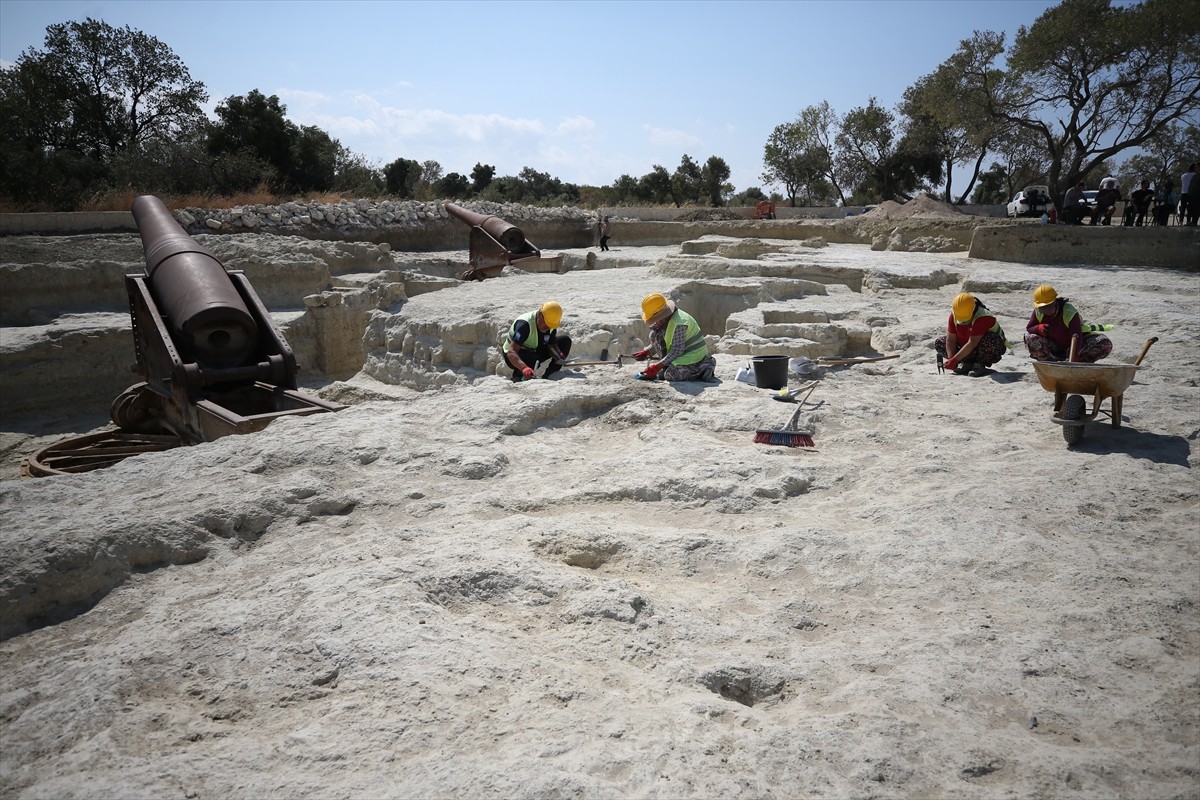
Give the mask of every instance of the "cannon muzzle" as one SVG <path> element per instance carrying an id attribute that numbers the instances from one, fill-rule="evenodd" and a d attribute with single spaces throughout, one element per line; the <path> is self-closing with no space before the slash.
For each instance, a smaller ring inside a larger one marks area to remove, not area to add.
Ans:
<path id="1" fill-rule="evenodd" d="M 481 228 L 500 244 L 508 253 L 519 254 L 526 250 L 526 239 L 523 232 L 517 227 L 499 217 L 480 214 L 466 209 L 451 203 L 444 203 L 447 212 L 469 226 Z"/>
<path id="2" fill-rule="evenodd" d="M 156 197 L 147 195 L 136 198 L 132 206 L 132 212 L 141 236 L 146 260 L 145 272 L 150 291 L 165 317 L 173 340 L 186 359 L 210 368 L 225 368 L 241 366 L 252 359 L 259 343 L 258 326 L 225 268 L 215 256 L 192 239 L 176 221 L 164 204 Z"/>

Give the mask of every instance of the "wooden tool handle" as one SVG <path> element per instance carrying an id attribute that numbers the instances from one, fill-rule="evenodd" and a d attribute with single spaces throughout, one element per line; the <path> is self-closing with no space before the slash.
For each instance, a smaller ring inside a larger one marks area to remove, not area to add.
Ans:
<path id="1" fill-rule="evenodd" d="M 1134 364 L 1134 366 L 1140 366 L 1148 351 L 1153 344 L 1158 341 L 1158 337 L 1151 337 L 1145 344 L 1140 354 Z"/>
<path id="2" fill-rule="evenodd" d="M 1076 360 L 1077 352 L 1080 337 L 1078 333 L 1072 336 L 1069 352 L 1068 362 L 1073 364 Z"/>

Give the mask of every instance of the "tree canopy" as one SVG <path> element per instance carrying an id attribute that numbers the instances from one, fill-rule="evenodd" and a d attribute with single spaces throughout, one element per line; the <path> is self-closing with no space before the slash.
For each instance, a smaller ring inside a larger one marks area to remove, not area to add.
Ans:
<path id="1" fill-rule="evenodd" d="M 873 97 L 840 115 L 824 100 L 772 129 L 763 149 L 761 180 L 769 187 L 782 186 L 792 206 L 879 202 L 940 188 L 947 202 L 997 200 L 1030 183 L 1049 183 L 1058 194 L 1080 178 L 1095 181 L 1110 169 L 1132 181 L 1173 177 L 1195 158 L 1200 117 L 1200 5 L 1193 0 L 1144 0 L 1114 5 L 1112 0 L 1062 0 L 1015 34 L 1010 47 L 1002 33 L 976 30 L 933 71 L 916 79 L 893 109 Z M 606 187 L 579 187 L 527 165 L 516 175 L 498 175 L 495 167 L 478 161 L 468 174 L 445 170 L 435 159 L 402 152 L 385 166 L 374 165 L 320 128 L 293 123 L 279 98 L 254 89 L 219 101 L 211 120 L 201 110 L 209 95 L 169 46 L 139 31 L 90 19 L 48 26 L 43 48 L 30 48 L 0 74 L 0 197 L 11 203 L 73 208 L 85 197 L 125 191 L 224 194 L 264 190 L 278 195 L 330 191 L 427 199 L 438 196 L 538 203 L 721 205 L 746 202 L 764 194 L 757 186 L 737 192 L 727 160 L 714 154 L 701 163 L 685 153 L 673 172 L 656 163 L 642 176 L 622 174 Z M 969 169 L 966 185 L 957 192 L 955 170 Z"/>
<path id="2" fill-rule="evenodd" d="M 990 118 L 1032 135 L 1046 159 L 1046 173 L 1053 191 L 1060 193 L 1103 162 L 1129 149 L 1148 145 L 1179 120 L 1200 121 L 1200 5 L 1192 0 L 1148 0 L 1136 5 L 1113 7 L 1109 0 L 1066 0 L 1043 13 L 1029 28 L 1021 26 L 1007 55 L 1007 69 L 999 70 L 995 64 L 1002 54 L 1003 36 L 992 35 L 963 77 L 963 88 L 982 99 Z"/>

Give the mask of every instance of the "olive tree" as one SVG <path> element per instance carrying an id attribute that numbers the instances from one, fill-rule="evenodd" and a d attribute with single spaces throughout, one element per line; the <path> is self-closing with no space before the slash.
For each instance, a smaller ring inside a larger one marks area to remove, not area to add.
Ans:
<path id="1" fill-rule="evenodd" d="M 963 87 L 982 97 L 991 118 L 1030 133 L 1046 157 L 1048 182 L 1056 196 L 1100 164 L 1129 149 L 1143 147 L 1177 121 L 1194 126 L 1200 121 L 1200 7 L 1192 0 L 1152 0 L 1114 7 L 1109 0 L 1065 0 L 1044 12 L 1030 27 L 1020 27 L 1008 52 L 1004 51 L 1004 35 L 990 34 L 975 58 L 964 60 Z M 1003 72 L 995 67 L 1002 55 L 1007 58 Z"/>
<path id="2" fill-rule="evenodd" d="M 114 157 L 157 148 L 204 120 L 201 104 L 209 98 L 202 82 L 194 81 L 178 56 L 160 40 L 128 27 L 118 28 L 91 18 L 48 26 L 43 50 L 27 49 L 12 66 L 0 71 L 0 185 L 6 195 L 24 200 L 49 202 L 58 207 L 69 207 L 83 194 L 105 184 Z"/>
<path id="3" fill-rule="evenodd" d="M 803 109 L 794 121 L 776 126 L 764 147 L 764 170 L 760 177 L 767 184 L 783 186 L 793 207 L 797 205 L 797 199 L 803 197 L 806 205 L 831 198 L 835 193 L 844 203 L 844 198 L 834 156 L 834 139 L 840 123 L 826 100 Z"/>
<path id="4" fill-rule="evenodd" d="M 977 88 L 966 84 L 964 77 L 988 49 L 985 45 L 988 35 L 977 32 L 973 38 L 961 41 L 959 50 L 933 72 L 920 78 L 905 91 L 899 110 L 908 118 L 910 128 L 922 130 L 931 150 L 937 153 L 945 179 L 943 196 L 946 202 L 964 203 L 981 175 L 982 167 L 994 142 L 1005 131 L 1006 123 L 989 115 L 985 95 Z M 953 191 L 953 169 L 960 164 L 971 166 L 971 174 L 963 191 L 955 199 Z M 992 79 L 998 78 L 999 70 L 993 70 Z"/>

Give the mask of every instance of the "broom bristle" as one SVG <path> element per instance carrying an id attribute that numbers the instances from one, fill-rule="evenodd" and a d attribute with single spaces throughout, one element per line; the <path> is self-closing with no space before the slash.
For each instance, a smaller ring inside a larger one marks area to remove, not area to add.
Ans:
<path id="1" fill-rule="evenodd" d="M 755 432 L 754 443 L 761 444 L 794 447 L 815 447 L 814 442 L 810 434 L 795 431 L 759 429 Z"/>

